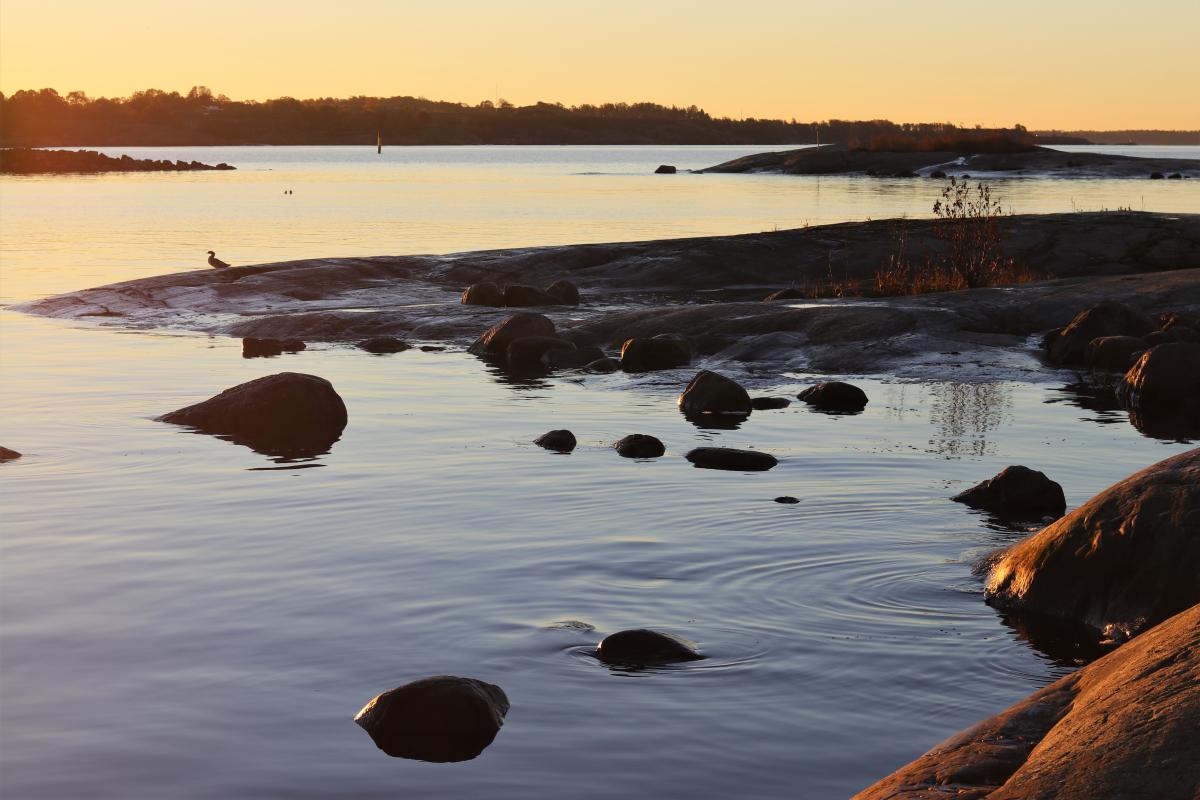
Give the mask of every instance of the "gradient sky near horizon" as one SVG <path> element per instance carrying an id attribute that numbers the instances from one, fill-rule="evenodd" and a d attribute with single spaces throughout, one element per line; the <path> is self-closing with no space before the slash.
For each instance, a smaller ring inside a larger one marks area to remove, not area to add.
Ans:
<path id="1" fill-rule="evenodd" d="M 647 0 L 586 3 L 557 0 L 321 0 L 213 0 L 191 5 L 149 0 L 0 0 L 0 92 L 46 87 L 98 96 L 124 96 L 144 88 L 185 91 L 197 84 L 237 99 L 410 95 L 470 103 L 502 97 L 521 106 L 540 100 L 570 104 L 641 100 L 701 107 L 716 115 L 804 119 L 883 119 L 1062 129 L 1200 128 L 1200 3 L 1195 0 L 1006 0 L 860 0 L 851 4 L 787 0 Z"/>

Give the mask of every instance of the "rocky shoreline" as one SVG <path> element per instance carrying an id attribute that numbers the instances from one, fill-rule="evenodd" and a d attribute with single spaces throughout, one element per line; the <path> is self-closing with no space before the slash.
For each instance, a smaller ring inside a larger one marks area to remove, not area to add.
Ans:
<path id="1" fill-rule="evenodd" d="M 216 165 L 205 164 L 194 160 L 190 162 L 148 159 L 135 159 L 126 155 L 114 157 L 90 150 L 47 150 L 27 148 L 2 148 L 0 152 L 0 174 L 25 175 L 50 174 L 92 174 L 114 172 L 212 171 L 233 170 L 237 168 L 223 162 Z"/>

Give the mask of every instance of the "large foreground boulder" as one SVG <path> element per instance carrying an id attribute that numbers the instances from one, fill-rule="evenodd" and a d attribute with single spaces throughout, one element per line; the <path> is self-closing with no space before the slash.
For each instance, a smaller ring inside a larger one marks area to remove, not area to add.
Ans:
<path id="1" fill-rule="evenodd" d="M 1044 341 L 1048 360 L 1055 365 L 1080 364 L 1085 362 L 1088 348 L 1093 340 L 1101 337 L 1120 336 L 1142 337 L 1159 328 L 1155 321 L 1148 313 L 1116 301 L 1105 301 L 1078 313 L 1066 327 L 1046 337 Z"/>
<path id="2" fill-rule="evenodd" d="M 188 426 L 208 434 L 223 435 L 261 452 L 276 455 L 307 455 L 325 452 L 340 436 L 347 423 L 346 406 L 330 382 L 317 376 L 284 371 L 232 387 L 207 400 L 163 415 L 159 421 Z"/>
<path id="3" fill-rule="evenodd" d="M 930 800 L 941 798 L 1004 800 L 1101 800 L 1194 800 L 1200 790 L 1200 762 L 1197 734 L 1200 729 L 1200 606 L 1193 606 L 1098 660 L 1040 690 L 1006 710 L 953 737 L 855 796 L 854 800 Z"/>
<path id="4" fill-rule="evenodd" d="M 378 748 L 391 756 L 440 763 L 465 761 L 476 757 L 494 740 L 510 707 L 508 699 L 500 687 L 474 679 L 451 676 L 433 676 L 381 693 L 360 710 L 353 720 L 371 736 Z"/>
<path id="5" fill-rule="evenodd" d="M 485 332 L 469 347 L 468 352 L 477 355 L 500 357 L 506 356 L 508 346 L 518 338 L 545 336 L 553 338 L 556 334 L 554 323 L 547 317 L 540 314 L 522 312 L 513 315 L 495 324 Z"/>
<path id="6" fill-rule="evenodd" d="M 693 349 L 688 340 L 681 336 L 666 334 L 648 338 L 633 338 L 625 341 L 622 347 L 620 358 L 622 370 L 626 372 L 635 373 L 674 368 L 689 365 L 693 356 Z"/>
<path id="7" fill-rule="evenodd" d="M 701 370 L 688 384 L 678 399 L 678 407 L 685 415 L 720 414 L 749 415 L 752 410 L 752 402 L 747 392 L 741 385 L 729 378 L 708 370 Z"/>
<path id="8" fill-rule="evenodd" d="M 639 666 L 686 662 L 705 658 L 691 645 L 675 636 L 647 629 L 630 629 L 611 634 L 600 642 L 596 649 L 596 657 L 605 662 L 618 665 Z"/>
<path id="9" fill-rule="evenodd" d="M 996 475 L 954 496 L 953 501 L 988 511 L 1002 518 L 1012 520 L 1038 520 L 1044 517 L 1059 518 L 1065 513 L 1066 503 L 1061 485 L 1050 479 L 1043 473 L 1024 466 L 1017 465 L 1007 467 Z"/>
<path id="10" fill-rule="evenodd" d="M 1125 638 L 1200 601 L 1200 447 L 1157 463 L 1110 487 L 1058 521 L 1007 549 L 992 565 L 984 594 L 989 603 L 1000 608 L 1048 616 L 1084 625 L 1111 638 Z"/>

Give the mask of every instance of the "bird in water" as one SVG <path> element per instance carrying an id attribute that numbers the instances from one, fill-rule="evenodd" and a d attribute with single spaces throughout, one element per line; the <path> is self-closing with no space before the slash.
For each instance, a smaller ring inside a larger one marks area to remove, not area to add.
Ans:
<path id="1" fill-rule="evenodd" d="M 208 253 L 207 263 L 214 268 L 229 268 L 229 264 L 217 258 L 214 251 L 210 250 Z"/>

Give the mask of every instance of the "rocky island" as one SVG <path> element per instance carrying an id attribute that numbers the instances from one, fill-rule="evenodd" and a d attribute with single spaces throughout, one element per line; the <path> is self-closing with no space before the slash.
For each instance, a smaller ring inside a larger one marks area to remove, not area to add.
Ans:
<path id="1" fill-rule="evenodd" d="M 135 159 L 127 155 L 114 157 L 90 150 L 49 150 L 30 148 L 2 148 L 0 152 L 0 174 L 26 175 L 71 173 L 88 174 L 115 172 L 150 172 L 232 170 L 237 168 L 225 163 L 210 165 L 196 161 L 141 159 Z"/>

